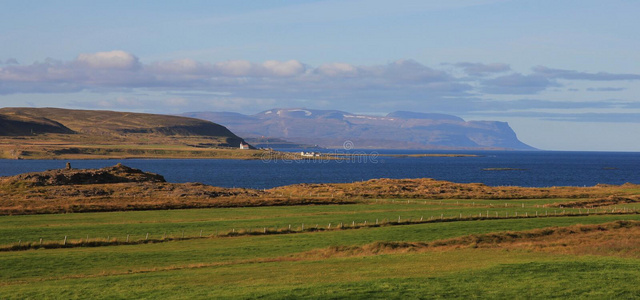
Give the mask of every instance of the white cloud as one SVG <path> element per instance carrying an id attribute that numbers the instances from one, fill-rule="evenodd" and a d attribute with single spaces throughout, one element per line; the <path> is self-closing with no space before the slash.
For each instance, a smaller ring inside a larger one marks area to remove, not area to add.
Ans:
<path id="1" fill-rule="evenodd" d="M 305 70 L 305 66 L 298 61 L 294 60 L 284 61 L 269 60 L 262 63 L 258 64 L 243 60 L 232 60 L 234 61 L 219 62 L 214 65 L 216 71 L 221 75 L 225 76 L 248 77 L 270 77 L 274 76 L 281 77 L 288 77 L 302 74 Z"/>
<path id="2" fill-rule="evenodd" d="M 284 62 L 273 60 L 263 62 L 262 67 L 269 73 L 267 74 L 272 74 L 278 76 L 283 76 L 285 77 L 298 75 L 304 72 L 305 68 L 303 64 L 295 60 L 291 60 Z"/>
<path id="3" fill-rule="evenodd" d="M 172 73 L 183 74 L 189 74 L 198 73 L 208 67 L 203 64 L 191 59 L 178 59 L 180 60 L 175 60 L 159 62 L 154 63 L 148 66 L 149 69 L 156 72 Z"/>
<path id="4" fill-rule="evenodd" d="M 216 70 L 222 75 L 229 76 L 249 76 L 254 68 L 254 66 L 251 62 L 244 60 L 232 60 L 234 61 L 219 62 L 214 65 Z"/>
<path id="5" fill-rule="evenodd" d="M 109 69 L 132 70 L 139 67 L 139 62 L 137 57 L 127 52 L 118 50 L 113 50 L 115 51 L 91 53 L 85 53 L 78 55 L 75 61 L 82 65 L 97 69 Z"/>
<path id="6" fill-rule="evenodd" d="M 493 73 L 498 73 L 507 72 L 511 70 L 510 66 L 508 64 L 500 63 L 491 63 L 487 64 L 477 63 L 462 62 L 454 64 L 454 66 L 458 67 L 463 69 L 467 74 L 475 76 L 482 76 Z"/>
<path id="7" fill-rule="evenodd" d="M 345 63 L 328 63 L 320 66 L 315 70 L 321 74 L 332 77 L 349 77 L 356 76 L 358 72 L 358 68 L 352 65 Z"/>

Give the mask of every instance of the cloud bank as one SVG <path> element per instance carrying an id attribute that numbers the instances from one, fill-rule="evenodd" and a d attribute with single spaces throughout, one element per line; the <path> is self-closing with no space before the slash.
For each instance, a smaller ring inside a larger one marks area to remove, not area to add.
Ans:
<path id="1" fill-rule="evenodd" d="M 160 61 L 144 64 L 133 54 L 119 50 L 79 54 L 72 62 L 49 59 L 28 65 L 19 65 L 15 59 L 6 59 L 0 67 L 0 94 L 25 93 L 56 93 L 86 90 L 93 91 L 107 91 L 136 88 L 240 93 L 247 92 L 269 92 L 270 96 L 298 97 L 304 94 L 312 98 L 350 97 L 371 92 L 397 92 L 405 96 L 421 94 L 427 96 L 447 94 L 458 96 L 468 96 L 472 93 L 526 95 L 535 94 L 553 87 L 561 87 L 560 79 L 565 80 L 601 81 L 640 80 L 640 74 L 587 73 L 569 70 L 555 69 L 542 66 L 534 67 L 529 74 L 514 72 L 508 64 L 500 63 L 487 64 L 463 62 L 449 65 L 465 74 L 457 77 L 452 70 L 438 70 L 412 60 L 398 60 L 386 64 L 363 66 L 339 62 L 327 63 L 314 67 L 296 60 L 253 62 L 242 60 L 235 60 L 219 62 L 200 62 L 188 59 Z M 616 91 L 612 89 L 593 88 L 592 91 Z M 322 92 L 315 96 L 311 92 Z"/>
<path id="2" fill-rule="evenodd" d="M 595 101 L 553 101 L 536 99 L 531 96 L 554 90 L 560 90 L 598 95 L 625 92 L 628 87 L 616 86 L 588 86 L 600 82 L 623 84 L 640 80 L 640 74 L 619 74 L 604 72 L 593 73 L 537 66 L 525 73 L 515 71 L 506 63 L 465 62 L 441 64 L 437 67 L 430 67 L 409 58 L 376 65 L 356 65 L 343 62 L 328 62 L 315 67 L 296 60 L 253 62 L 245 60 L 234 60 L 215 62 L 202 62 L 187 58 L 144 63 L 134 54 L 120 50 L 83 54 L 70 61 L 50 59 L 30 64 L 21 64 L 14 58 L 0 59 L 0 95 L 37 94 L 67 94 L 96 93 L 100 95 L 114 94 L 94 101 L 69 100 L 68 104 L 88 108 L 128 109 L 163 108 L 167 110 L 180 110 L 182 106 L 197 109 L 259 110 L 271 106 L 303 106 L 364 111 L 358 106 L 366 106 L 369 111 L 388 111 L 402 109 L 459 113 L 557 109 L 617 109 L 632 108 L 638 102 L 617 100 Z M 508 101 L 495 101 L 494 98 L 514 97 Z M 572 83 L 587 85 L 578 90 Z M 164 95 L 161 100 L 152 98 L 160 93 Z M 147 94 L 146 99 L 135 94 Z"/>

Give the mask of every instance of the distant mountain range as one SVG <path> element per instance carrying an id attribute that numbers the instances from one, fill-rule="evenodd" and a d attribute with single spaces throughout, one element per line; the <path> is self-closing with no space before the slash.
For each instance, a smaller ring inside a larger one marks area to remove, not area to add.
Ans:
<path id="1" fill-rule="evenodd" d="M 202 119 L 222 124 L 235 133 L 254 142 L 262 138 L 282 139 L 290 142 L 332 148 L 342 148 L 345 142 L 352 143 L 355 148 L 406 149 L 484 149 L 529 150 L 536 149 L 519 141 L 515 133 L 506 122 L 488 121 L 466 121 L 456 116 L 443 114 L 399 111 L 390 113 L 385 116 L 375 116 L 356 114 L 334 110 L 296 109 L 272 109 L 253 115 L 247 115 L 231 112 L 191 112 L 182 114 L 182 116 Z"/>

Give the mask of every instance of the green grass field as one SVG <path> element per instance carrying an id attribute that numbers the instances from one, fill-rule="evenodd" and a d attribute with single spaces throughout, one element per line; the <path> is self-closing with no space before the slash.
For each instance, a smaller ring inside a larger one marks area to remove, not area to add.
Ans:
<path id="1" fill-rule="evenodd" d="M 543 212 L 563 209 L 541 207 L 558 199 L 510 201 L 474 200 L 410 201 L 397 199 L 349 205 L 290 206 L 274 207 L 174 210 L 16 216 L 0 216 L 0 245 L 38 241 L 61 241 L 66 235 L 70 239 L 126 238 L 143 239 L 148 232 L 155 239 L 163 235 L 199 237 L 201 229 L 204 237 L 145 244 L 93 247 L 82 247 L 0 252 L 0 299 L 46 298 L 82 299 L 155 298 L 262 298 L 267 299 L 336 298 L 372 299 L 410 298 L 631 298 L 640 296 L 640 260 L 632 257 L 574 255 L 519 249 L 483 248 L 464 247 L 442 251 L 383 253 L 375 255 L 317 256 L 308 252 L 342 246 L 361 246 L 383 241 L 429 242 L 475 234 L 510 231 L 521 231 L 554 226 L 569 226 L 577 224 L 598 224 L 621 220 L 640 220 L 637 214 L 612 214 L 542 217 Z M 486 214 L 489 209 L 489 215 L 540 214 L 538 218 L 466 220 L 297 233 L 216 237 L 214 232 L 261 230 L 265 227 L 300 229 L 302 224 L 308 227 L 358 223 L 400 219 L 407 220 Z M 579 209 L 564 209 L 574 213 Z"/>
<path id="2" fill-rule="evenodd" d="M 109 237 L 122 239 L 129 235 L 132 240 L 145 237 L 148 232 L 151 238 L 168 237 L 182 237 L 183 230 L 186 237 L 203 235 L 209 236 L 234 230 L 243 230 L 262 231 L 265 227 L 271 230 L 287 228 L 290 224 L 293 229 L 300 229 L 303 224 L 308 228 L 319 227 L 325 228 L 332 224 L 333 228 L 342 224 L 349 228 L 355 221 L 358 225 L 373 224 L 399 220 L 403 221 L 435 218 L 466 218 L 470 216 L 511 217 L 536 216 L 554 216 L 564 213 L 593 213 L 604 209 L 592 210 L 573 208 L 545 208 L 541 205 L 558 202 L 558 199 L 528 200 L 407 200 L 394 199 L 390 200 L 371 200 L 364 204 L 345 205 L 291 206 L 203 209 L 167 210 L 68 214 L 7 216 L 0 218 L 0 245 L 22 242 L 36 242 L 41 238 L 45 241 L 62 241 L 66 235 L 70 240 L 77 239 L 105 239 Z M 621 205 L 617 208 L 634 208 L 638 205 Z"/>

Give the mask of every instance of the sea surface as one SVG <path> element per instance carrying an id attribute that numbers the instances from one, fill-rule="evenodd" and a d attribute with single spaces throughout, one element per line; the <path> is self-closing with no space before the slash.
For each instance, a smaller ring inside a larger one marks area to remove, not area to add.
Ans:
<path id="1" fill-rule="evenodd" d="M 506 186 L 511 185 L 533 187 L 568 186 L 592 186 L 600 183 L 609 184 L 640 183 L 640 153 L 618 152 L 566 152 L 544 151 L 424 151 L 380 150 L 351 150 L 350 153 L 367 153 L 373 156 L 351 158 L 341 161 L 319 160 L 288 161 L 274 160 L 266 157 L 262 160 L 179 159 L 74 160 L 70 160 L 73 168 L 98 168 L 115 165 L 120 162 L 128 166 L 163 175 L 171 183 L 198 182 L 221 187 L 267 188 L 298 183 L 339 183 L 359 181 L 377 178 L 431 178 L 462 183 L 478 182 L 493 186 Z M 0 160 L 0 176 L 8 176 L 22 173 L 64 168 L 66 160 Z M 387 157 L 376 154 L 414 154 L 419 153 L 475 154 L 479 157 Z"/>

